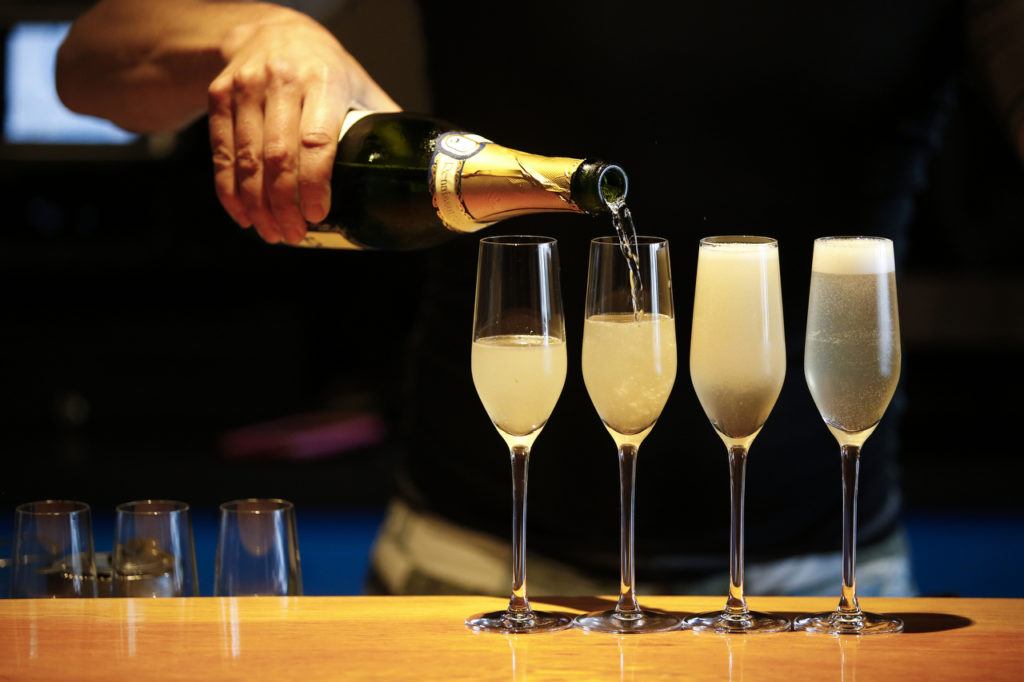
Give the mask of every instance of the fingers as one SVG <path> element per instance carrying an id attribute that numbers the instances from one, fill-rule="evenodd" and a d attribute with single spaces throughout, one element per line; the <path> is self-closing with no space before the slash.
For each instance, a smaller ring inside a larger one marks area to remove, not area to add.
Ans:
<path id="1" fill-rule="evenodd" d="M 252 225 L 236 192 L 232 97 L 233 79 L 221 77 L 215 80 L 209 88 L 209 129 L 213 163 L 215 188 L 219 200 L 226 211 L 234 221 L 246 229 Z"/>
<path id="2" fill-rule="evenodd" d="M 272 62 L 267 67 L 268 83 L 265 102 L 263 151 L 264 169 L 264 186 L 272 215 L 283 238 L 290 243 L 298 243 L 305 236 L 306 222 L 300 210 L 298 184 L 301 93 L 294 68 L 283 62 Z"/>
<path id="3" fill-rule="evenodd" d="M 263 70 L 249 67 L 243 67 L 234 74 L 234 103 L 235 176 L 237 192 L 248 216 L 263 239 L 269 243 L 279 243 L 283 236 L 269 209 L 268 199 L 264 191 L 264 172 L 263 165 L 264 143 L 264 122 L 263 99 L 265 87 Z"/>
<path id="4" fill-rule="evenodd" d="M 356 63 L 343 59 L 336 49 L 318 53 L 278 56 L 265 61 L 259 53 L 222 73 L 209 87 L 209 124 L 217 197 L 231 217 L 243 227 L 254 226 L 264 241 L 298 243 L 305 235 L 308 223 L 323 222 L 332 202 L 330 183 L 342 119 L 351 105 L 379 111 L 398 111 L 402 110 Z"/>
<path id="5" fill-rule="evenodd" d="M 345 112 L 343 104 L 348 98 L 338 96 L 330 87 L 327 81 L 319 81 L 307 90 L 303 101 L 300 125 L 300 135 L 298 184 L 302 216 L 310 223 L 322 222 L 326 217 L 331 201 L 330 180 L 333 168 L 341 122 Z"/>

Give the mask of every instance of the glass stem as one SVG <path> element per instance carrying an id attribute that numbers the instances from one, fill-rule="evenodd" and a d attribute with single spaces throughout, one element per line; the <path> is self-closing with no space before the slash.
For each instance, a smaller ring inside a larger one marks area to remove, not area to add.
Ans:
<path id="1" fill-rule="evenodd" d="M 725 610 L 727 614 L 740 616 L 748 614 L 748 609 L 744 595 L 744 508 L 745 474 L 747 450 L 744 446 L 734 445 L 728 448 L 728 453 L 730 472 L 730 495 L 731 507 L 730 530 L 730 553 L 729 572 L 730 576 L 729 593 Z"/>
<path id="2" fill-rule="evenodd" d="M 624 619 L 635 620 L 641 618 L 642 614 L 636 598 L 635 589 L 634 545 L 635 480 L 638 449 L 636 445 L 622 444 L 618 451 L 620 470 L 620 501 L 621 515 L 620 538 L 620 594 L 615 610 L 616 616 Z"/>
<path id="3" fill-rule="evenodd" d="M 508 609 L 508 616 L 520 620 L 532 619 L 532 611 L 527 597 L 525 555 L 527 487 L 529 457 L 530 451 L 528 446 L 512 446 L 510 451 L 513 481 L 513 541 L 512 548 L 513 578 L 512 593 Z"/>
<path id="4" fill-rule="evenodd" d="M 845 616 L 856 616 L 861 613 L 856 595 L 855 565 L 856 559 L 856 532 L 857 498 L 860 447 L 856 445 L 841 445 L 843 504 L 842 502 L 843 524 L 842 593 L 838 610 Z"/>

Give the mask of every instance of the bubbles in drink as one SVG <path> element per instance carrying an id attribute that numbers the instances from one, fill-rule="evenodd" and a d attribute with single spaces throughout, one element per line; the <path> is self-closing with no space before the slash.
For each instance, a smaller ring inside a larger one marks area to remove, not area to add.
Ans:
<path id="1" fill-rule="evenodd" d="M 869 238 L 817 239 L 814 250 L 805 350 L 805 374 L 812 397 L 827 424 L 846 433 L 860 433 L 874 427 L 881 419 L 895 391 L 900 375 L 901 359 L 898 312 L 892 243 L 888 240 Z"/>

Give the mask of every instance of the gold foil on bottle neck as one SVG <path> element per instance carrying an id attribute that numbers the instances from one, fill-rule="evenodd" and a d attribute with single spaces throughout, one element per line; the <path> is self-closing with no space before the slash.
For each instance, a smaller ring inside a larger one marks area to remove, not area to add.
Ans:
<path id="1" fill-rule="evenodd" d="M 572 200 L 570 187 L 572 175 L 583 161 L 564 157 L 549 157 L 521 152 L 489 143 L 484 149 L 464 162 L 460 184 L 462 203 L 477 222 L 488 224 L 519 215 L 540 212 L 581 212 Z"/>

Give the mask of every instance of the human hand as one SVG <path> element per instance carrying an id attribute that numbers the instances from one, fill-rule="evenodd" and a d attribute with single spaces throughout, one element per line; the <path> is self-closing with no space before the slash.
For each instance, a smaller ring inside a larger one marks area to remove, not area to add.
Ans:
<path id="1" fill-rule="evenodd" d="M 209 126 L 217 196 L 228 214 L 243 228 L 253 226 L 267 243 L 298 243 L 305 236 L 307 225 L 325 219 L 332 199 L 329 184 L 343 116 L 352 108 L 391 111 L 401 110 L 327 30 L 304 15 L 284 9 L 270 20 L 238 26 L 229 33 L 222 50 L 227 65 L 209 86 Z"/>

